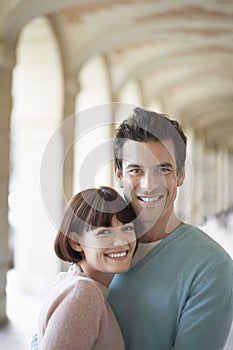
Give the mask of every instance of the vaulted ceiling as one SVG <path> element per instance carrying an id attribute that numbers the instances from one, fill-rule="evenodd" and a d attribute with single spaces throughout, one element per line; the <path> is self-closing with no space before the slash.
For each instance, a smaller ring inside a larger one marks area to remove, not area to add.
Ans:
<path id="1" fill-rule="evenodd" d="M 93 55 L 102 54 L 108 63 L 113 84 L 112 88 L 116 95 L 128 81 L 134 79 L 140 85 L 145 106 L 155 101 L 160 101 L 165 112 L 175 118 L 179 118 L 185 125 L 190 126 L 199 134 L 203 136 L 207 144 L 227 148 L 233 151 L 233 0 L 162 0 L 146 0 L 142 1 L 132 0 L 121 1 L 115 0 L 90 1 L 72 0 L 11 0 L 0 3 L 0 41 L 15 41 L 24 25 L 33 18 L 44 15 L 49 17 L 65 54 L 66 63 L 71 72 L 77 72 Z"/>

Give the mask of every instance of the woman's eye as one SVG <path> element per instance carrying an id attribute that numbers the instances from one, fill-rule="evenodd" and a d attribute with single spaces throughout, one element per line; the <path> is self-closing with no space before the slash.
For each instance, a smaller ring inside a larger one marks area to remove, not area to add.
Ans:
<path id="1" fill-rule="evenodd" d="M 122 228 L 122 231 L 133 231 L 134 229 L 134 227 L 132 226 L 126 226 Z"/>
<path id="2" fill-rule="evenodd" d="M 109 234 L 110 232 L 110 230 L 108 229 L 102 229 L 104 230 L 100 230 L 98 233 L 98 235 L 102 234 L 103 235 Z"/>

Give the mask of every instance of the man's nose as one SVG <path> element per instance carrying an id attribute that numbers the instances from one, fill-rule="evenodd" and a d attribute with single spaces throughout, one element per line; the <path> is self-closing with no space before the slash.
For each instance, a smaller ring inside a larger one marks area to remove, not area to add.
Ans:
<path id="1" fill-rule="evenodd" d="M 141 185 L 143 189 L 149 192 L 150 192 L 157 188 L 160 182 L 161 182 L 161 178 L 160 180 L 159 177 L 156 173 L 151 171 L 152 172 L 147 171 L 142 178 Z"/>

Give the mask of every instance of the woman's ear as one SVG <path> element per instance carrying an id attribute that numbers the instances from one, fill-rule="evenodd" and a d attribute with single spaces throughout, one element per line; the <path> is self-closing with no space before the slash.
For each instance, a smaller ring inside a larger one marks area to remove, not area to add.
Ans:
<path id="1" fill-rule="evenodd" d="M 182 167 L 178 174 L 177 185 L 178 187 L 182 185 L 184 181 L 185 177 L 185 169 L 186 168 Z"/>
<path id="2" fill-rule="evenodd" d="M 83 250 L 82 246 L 81 245 L 78 241 L 78 234 L 74 232 L 70 232 L 68 237 L 70 246 L 76 251 L 78 252 L 82 252 Z"/>

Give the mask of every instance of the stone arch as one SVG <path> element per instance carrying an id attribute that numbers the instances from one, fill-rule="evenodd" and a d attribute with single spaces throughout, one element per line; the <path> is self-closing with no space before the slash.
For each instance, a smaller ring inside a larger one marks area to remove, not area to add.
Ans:
<path id="1" fill-rule="evenodd" d="M 14 263 L 19 275 L 21 289 L 25 291 L 32 291 L 36 293 L 44 293 L 50 280 L 57 274 L 58 264 L 51 252 L 51 247 L 55 229 L 46 214 L 41 200 L 40 185 L 40 167 L 45 147 L 53 131 L 61 121 L 63 105 L 63 85 L 59 50 L 54 33 L 47 18 L 43 17 L 38 17 L 27 24 L 22 30 L 18 40 L 16 51 L 16 64 L 13 76 L 13 95 L 14 107 L 12 111 L 11 136 L 12 149 L 11 156 L 11 167 L 10 190 L 11 206 L 10 210 L 14 232 L 14 246 L 15 254 Z M 60 210 L 61 202 L 56 199 L 53 204 Z"/>

